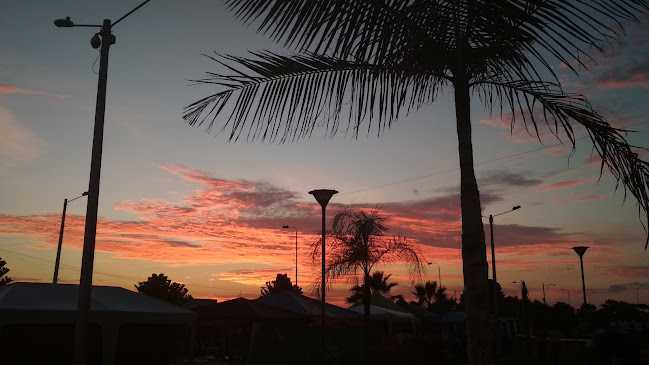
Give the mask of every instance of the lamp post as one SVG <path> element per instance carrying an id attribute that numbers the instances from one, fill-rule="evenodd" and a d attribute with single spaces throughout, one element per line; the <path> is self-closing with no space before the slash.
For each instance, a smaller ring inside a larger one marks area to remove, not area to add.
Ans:
<path id="1" fill-rule="evenodd" d="M 298 232 L 296 227 L 289 226 L 284 224 L 283 229 L 291 229 L 289 228 L 295 229 L 295 279 L 295 285 L 297 288 L 298 282 Z"/>
<path id="2" fill-rule="evenodd" d="M 322 210 L 322 261 L 321 293 L 322 307 L 321 311 L 323 331 L 324 331 L 325 321 L 325 269 L 326 271 L 325 262 L 325 248 L 326 226 L 326 207 L 329 201 L 333 195 L 338 193 L 338 191 L 329 189 L 317 189 L 308 192 L 313 196 L 321 206 Z"/>
<path id="3" fill-rule="evenodd" d="M 583 303 L 585 304 L 587 303 L 586 298 L 586 293 L 584 277 L 583 260 L 583 256 L 589 247 L 585 246 L 577 246 L 572 248 L 579 256 L 580 260 L 581 272 L 582 283 L 583 295 Z"/>
<path id="4" fill-rule="evenodd" d="M 69 17 L 65 19 L 58 19 L 54 21 L 56 27 L 88 27 L 101 28 L 91 39 L 91 44 L 94 49 L 100 48 L 100 61 L 92 148 L 86 216 L 82 262 L 78 295 L 77 318 L 75 326 L 74 353 L 74 364 L 80 365 L 84 363 L 87 357 L 88 327 L 88 321 L 90 306 L 92 279 L 97 222 L 99 189 L 102 157 L 104 124 L 108 62 L 110 46 L 116 42 L 115 36 L 111 34 L 112 28 L 128 16 L 150 1 L 146 0 L 113 23 L 108 19 L 104 19 L 102 25 L 74 24 Z"/>
<path id="5" fill-rule="evenodd" d="M 543 302 L 545 306 L 546 304 L 546 299 L 545 290 L 546 286 L 543 282 L 542 284 L 543 292 Z M 547 286 L 548 288 L 552 286 L 555 286 L 555 284 L 548 284 Z"/>
<path id="6" fill-rule="evenodd" d="M 571 306 L 570 291 L 569 291 L 565 289 L 560 289 L 563 291 L 567 292 L 568 296 L 569 306 Z"/>
<path id="7" fill-rule="evenodd" d="M 57 252 L 53 277 L 53 284 L 57 284 L 58 279 L 58 275 L 62 245 L 64 230 L 66 214 L 67 206 L 68 203 L 88 195 L 88 192 L 84 192 L 82 195 L 77 197 L 70 200 L 64 199 L 63 211 L 62 214 L 60 230 L 58 243 Z"/>
<path id="8" fill-rule="evenodd" d="M 495 248 L 494 242 L 493 221 L 493 217 L 501 215 L 520 209 L 522 206 L 513 206 L 511 210 L 510 210 L 493 215 L 489 215 L 488 217 L 482 216 L 489 219 L 490 229 L 492 268 L 492 272 L 493 286 L 492 290 L 493 294 L 493 301 L 494 315 L 496 326 L 496 353 L 499 354 L 501 353 L 501 338 L 500 334 L 499 313 L 498 301 L 497 278 L 496 271 Z"/>
<path id="9" fill-rule="evenodd" d="M 433 262 L 428 262 L 428 265 L 436 264 L 438 267 L 438 278 L 439 286 L 437 287 L 441 288 L 441 269 L 439 263 Z"/>

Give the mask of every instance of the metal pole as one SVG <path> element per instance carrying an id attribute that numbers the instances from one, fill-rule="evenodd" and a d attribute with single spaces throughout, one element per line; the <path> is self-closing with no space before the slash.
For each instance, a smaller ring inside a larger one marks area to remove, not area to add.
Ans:
<path id="1" fill-rule="evenodd" d="M 60 259 L 62 246 L 62 242 L 64 231 L 65 222 L 67 205 L 68 202 L 67 197 L 64 201 L 62 216 L 58 243 L 57 252 L 53 277 L 53 284 L 57 284 Z"/>
<path id="2" fill-rule="evenodd" d="M 98 204 L 102 156 L 106 92 L 109 49 L 111 44 L 115 42 L 111 32 L 111 23 L 110 19 L 104 19 L 100 33 L 102 42 L 100 53 L 100 62 L 95 117 L 89 185 L 81 271 L 78 293 L 77 318 L 75 327 L 74 350 L 74 364 L 82 365 L 86 362 L 87 356 L 88 332 L 88 323 L 90 307 L 95 244 L 97 226 Z"/>
<path id="3" fill-rule="evenodd" d="M 584 256 L 580 255 L 581 274 L 582 280 L 583 298 L 583 303 L 585 304 L 587 303 L 586 296 L 585 284 L 584 277 L 583 261 L 583 257 Z"/>
<path id="4" fill-rule="evenodd" d="M 492 268 L 493 290 L 493 301 L 494 315 L 496 330 L 496 354 L 500 355 L 501 351 L 500 325 L 499 322 L 499 314 L 497 290 L 497 279 L 496 270 L 495 249 L 494 241 L 493 222 L 493 215 L 489 215 L 490 230 L 491 248 Z"/>
<path id="5" fill-rule="evenodd" d="M 442 284 L 441 279 L 441 269 L 439 264 L 437 264 L 438 266 L 438 274 L 439 286 L 441 289 Z"/>
<path id="6" fill-rule="evenodd" d="M 295 228 L 295 239 L 296 237 L 295 244 L 295 251 L 296 249 L 295 256 L 296 265 L 295 272 L 295 285 L 297 288 L 298 284 L 298 235 L 297 228 Z"/>
<path id="7" fill-rule="evenodd" d="M 545 290 L 544 282 L 542 285 L 543 297 L 543 304 L 546 305 L 546 301 Z"/>
<path id="8" fill-rule="evenodd" d="M 325 251 L 326 217 L 325 219 L 326 213 L 326 205 L 322 205 L 322 276 L 321 280 L 322 280 L 321 284 L 322 306 L 321 312 L 322 322 L 323 331 L 324 333 L 325 321 L 326 317 L 325 316 L 325 307 L 326 303 L 325 298 L 325 285 L 326 287 L 325 280 Z M 324 343 L 324 336 L 323 341 Z"/>

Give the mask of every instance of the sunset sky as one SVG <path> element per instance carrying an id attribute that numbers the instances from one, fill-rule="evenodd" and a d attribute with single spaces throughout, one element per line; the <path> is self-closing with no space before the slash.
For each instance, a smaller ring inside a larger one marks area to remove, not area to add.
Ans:
<path id="1" fill-rule="evenodd" d="M 409 114 L 378 138 L 374 131 L 355 140 L 341 133 L 331 140 L 318 128 L 310 139 L 283 145 L 254 142 L 227 143 L 227 136 L 186 125 L 181 116 L 184 107 L 215 90 L 186 81 L 224 70 L 202 54 L 246 55 L 247 51 L 281 48 L 240 23 L 216 0 L 175 1 L 153 0 L 114 28 L 117 43 L 111 46 L 94 283 L 129 288 L 154 273 L 165 273 L 171 280 L 184 283 L 194 297 L 227 299 L 239 296 L 256 298 L 265 282 L 284 272 L 295 282 L 295 230 L 282 230 L 283 225 L 298 227 L 298 284 L 308 291 L 319 272 L 319 263 L 312 264 L 309 254 L 320 224 L 320 207 L 308 191 L 318 188 L 338 189 L 328 208 L 329 215 L 346 206 L 362 209 L 379 208 L 389 220 L 390 234 L 401 234 L 423 251 L 426 260 L 440 265 L 443 285 L 452 293 L 462 291 L 458 162 L 452 90 L 446 90 L 438 102 Z M 63 203 L 87 190 L 95 103 L 99 52 L 89 45 L 94 28 L 55 28 L 53 20 L 69 16 L 77 24 L 100 24 L 104 18 L 116 20 L 141 2 L 123 0 L 107 2 L 33 0 L 8 2 L 0 13 L 0 254 L 15 281 L 51 282 Z M 507 295 L 520 295 L 520 286 L 513 281 L 525 280 L 533 298 L 542 299 L 542 284 L 555 284 L 546 293 L 549 302 L 568 301 L 568 291 L 573 306 L 582 304 L 579 258 L 570 247 L 581 245 L 590 246 L 584 258 L 587 293 L 596 305 L 608 298 L 649 303 L 649 253 L 644 247 L 646 236 L 634 197 L 625 195 L 606 170 L 600 179 L 599 161 L 588 138 L 578 139 L 575 152 L 542 129 L 543 145 L 518 123 L 513 130 L 499 115 L 490 116 L 476 98 L 472 111 L 476 169 L 484 216 L 509 210 L 516 204 L 522 209 L 494 218 L 498 279 Z M 583 93 L 612 125 L 638 131 L 628 136 L 632 144 L 649 147 L 649 20 L 629 27 L 625 43 L 610 50 L 578 78 L 557 62 L 555 69 L 569 90 Z M 69 203 L 59 282 L 78 283 L 86 198 Z M 437 280 L 437 265 L 428 265 L 424 278 L 409 278 L 404 264 L 379 267 L 400 284 L 393 290 L 411 299 L 411 280 Z M 334 285 L 327 299 L 341 305 L 353 278 Z"/>

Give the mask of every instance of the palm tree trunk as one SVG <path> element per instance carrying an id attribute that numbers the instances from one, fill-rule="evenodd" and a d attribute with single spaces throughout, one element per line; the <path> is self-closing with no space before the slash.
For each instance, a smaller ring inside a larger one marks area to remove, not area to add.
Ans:
<path id="1" fill-rule="evenodd" d="M 364 278 L 363 298 L 363 302 L 364 314 L 367 319 L 369 319 L 370 315 L 371 293 L 370 282 L 370 278 L 369 273 L 365 273 Z"/>
<path id="2" fill-rule="evenodd" d="M 465 309 L 467 318 L 468 364 L 473 365 L 484 365 L 489 363 L 489 323 L 488 278 L 488 265 L 486 259 L 486 248 L 481 213 L 480 197 L 474 171 L 471 129 L 469 85 L 465 72 L 454 73 L 455 103 L 461 177 L 462 244 Z"/>

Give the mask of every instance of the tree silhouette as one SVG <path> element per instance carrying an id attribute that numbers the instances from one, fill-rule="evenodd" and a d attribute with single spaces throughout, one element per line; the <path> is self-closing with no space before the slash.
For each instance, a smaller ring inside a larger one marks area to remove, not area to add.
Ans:
<path id="1" fill-rule="evenodd" d="M 160 299 L 173 304 L 181 305 L 193 299 L 191 295 L 187 294 L 188 290 L 185 285 L 174 282 L 173 283 L 162 273 L 158 275 L 154 274 L 145 281 L 143 282 L 139 282 L 139 285 L 135 285 L 135 287 L 139 293 Z"/>
<path id="2" fill-rule="evenodd" d="M 261 296 L 266 296 L 272 294 L 286 291 L 290 291 L 302 295 L 302 288 L 292 284 L 290 278 L 288 278 L 287 274 L 277 274 L 276 279 L 271 282 L 271 281 L 266 282 L 266 287 L 261 287 Z"/>
<path id="3" fill-rule="evenodd" d="M 376 293 L 394 300 L 397 296 L 390 296 L 390 290 L 399 284 L 396 282 L 387 283 L 391 275 L 384 276 L 384 272 L 380 271 L 374 271 L 371 275 L 369 282 L 354 286 L 350 289 L 351 295 L 345 299 L 348 304 L 356 305 L 363 303 L 363 298 L 365 297 L 366 289 L 366 285 L 369 285 L 370 296 Z"/>
<path id="4" fill-rule="evenodd" d="M 350 275 L 357 279 L 356 274 L 360 273 L 362 277 L 362 284 L 356 284 L 364 290 L 363 302 L 365 316 L 369 316 L 371 300 L 371 288 L 372 270 L 378 263 L 406 263 L 411 274 L 421 273 L 422 265 L 418 249 L 401 237 L 386 237 L 388 230 L 385 219 L 377 209 L 367 212 L 347 208 L 337 211 L 331 220 L 327 234 L 330 239 L 326 242 L 327 261 L 325 271 L 326 280 L 333 280 Z M 313 245 L 312 257 L 315 261 L 320 255 L 321 241 L 317 240 Z M 323 283 L 316 283 L 316 290 L 318 285 Z"/>
<path id="5" fill-rule="evenodd" d="M 454 94 L 459 153 L 462 224 L 462 251 L 467 324 L 469 365 L 488 363 L 489 337 L 488 271 L 479 192 L 474 171 L 471 117 L 471 95 L 477 96 L 489 111 L 511 113 L 511 123 L 520 122 L 540 141 L 547 135 L 570 141 L 574 149 L 577 136 L 576 124 L 582 126 L 593 142 L 593 147 L 602 158 L 601 169 L 608 168 L 619 183 L 636 198 L 641 212 L 649 218 L 649 163 L 638 158 L 638 148 L 627 143 L 622 130 L 613 127 L 592 108 L 585 96 L 566 92 L 554 68 L 560 63 L 576 74 L 596 52 L 601 52 L 624 34 L 623 22 L 638 22 L 638 16 L 649 9 L 649 3 L 644 0 L 553 1 L 537 0 L 458 0 L 452 1 L 422 0 L 333 0 L 311 1 L 277 0 L 227 0 L 228 9 L 248 25 L 258 21 L 259 30 L 296 52 L 293 56 L 270 51 L 254 52 L 251 57 L 217 55 L 211 58 L 225 66 L 230 74 L 209 73 L 207 78 L 195 81 L 225 88 L 188 106 L 183 117 L 191 125 L 206 125 L 211 130 L 218 115 L 226 114 L 221 130 L 234 142 L 240 138 L 284 143 L 310 137 L 317 126 L 333 137 L 342 128 L 357 138 L 367 122 L 367 134 L 373 124 L 379 135 L 403 114 L 434 102 L 443 89 L 451 89 Z M 341 124 L 344 117 L 349 127 Z M 649 244 L 649 230 L 645 247 Z"/>
<path id="6" fill-rule="evenodd" d="M 438 287 L 436 281 L 427 281 L 423 284 L 418 284 L 414 285 L 412 294 L 416 296 L 416 301 L 411 301 L 410 304 L 430 311 L 440 313 L 449 311 L 455 309 L 455 301 L 449 298 L 446 292 L 447 288 L 443 286 Z"/>
<path id="7" fill-rule="evenodd" d="M 493 313 L 494 311 L 493 304 L 494 306 L 493 293 L 493 279 L 488 279 L 489 293 L 489 304 L 490 312 Z M 502 306 L 503 301 L 505 297 L 502 287 L 499 283 L 496 283 L 497 297 L 499 308 Z"/>
<path id="8" fill-rule="evenodd" d="M 0 256 L 0 285 L 8 284 L 9 283 L 13 281 L 10 277 L 6 276 L 5 275 L 11 270 L 6 267 L 5 268 L 6 263 Z"/>

